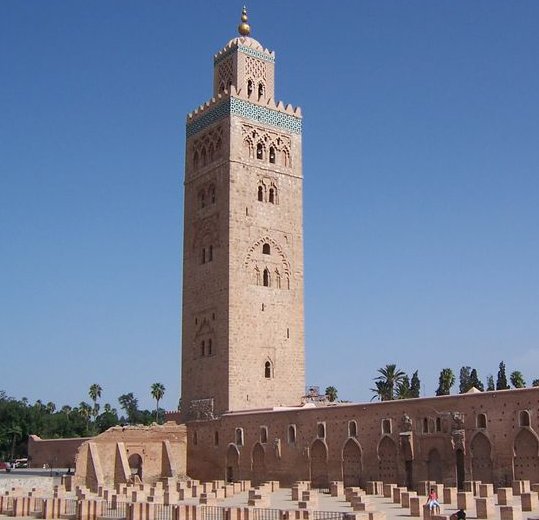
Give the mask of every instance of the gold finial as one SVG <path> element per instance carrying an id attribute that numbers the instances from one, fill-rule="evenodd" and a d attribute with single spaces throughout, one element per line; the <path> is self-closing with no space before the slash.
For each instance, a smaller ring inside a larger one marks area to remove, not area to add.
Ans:
<path id="1" fill-rule="evenodd" d="M 248 23 L 247 10 L 245 6 L 244 6 L 242 10 L 241 21 L 240 25 L 238 27 L 238 31 L 241 36 L 249 36 L 250 34 L 250 27 Z"/>

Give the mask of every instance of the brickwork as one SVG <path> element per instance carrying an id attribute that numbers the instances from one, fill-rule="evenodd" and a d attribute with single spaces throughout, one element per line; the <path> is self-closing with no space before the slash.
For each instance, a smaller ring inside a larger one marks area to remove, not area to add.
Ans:
<path id="1" fill-rule="evenodd" d="M 80 437 L 76 438 L 54 439 L 42 439 L 35 435 L 30 435 L 28 441 L 28 450 L 29 466 L 35 468 L 41 468 L 45 466 L 53 468 L 74 468 L 76 454 L 79 447 L 89 438 Z"/>

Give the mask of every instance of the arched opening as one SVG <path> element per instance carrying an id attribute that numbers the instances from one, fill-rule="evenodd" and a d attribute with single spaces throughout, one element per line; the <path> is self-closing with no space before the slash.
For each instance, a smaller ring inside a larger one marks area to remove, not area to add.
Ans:
<path id="1" fill-rule="evenodd" d="M 292 444 L 296 442 L 296 426 L 294 425 L 289 425 L 288 430 L 288 442 Z"/>
<path id="2" fill-rule="evenodd" d="M 219 445 L 219 433 L 220 432 L 216 431 L 214 433 L 214 445 L 217 446 Z"/>
<path id="3" fill-rule="evenodd" d="M 128 461 L 131 477 L 138 477 L 142 482 L 142 458 L 138 453 L 134 453 L 129 456 Z"/>
<path id="4" fill-rule="evenodd" d="M 514 480 L 528 480 L 534 483 L 539 482 L 539 468 L 538 441 L 536 436 L 528 429 L 524 429 L 519 432 L 515 439 L 514 450 Z"/>
<path id="5" fill-rule="evenodd" d="M 202 340 L 201 343 L 201 356 L 204 357 L 205 355 L 205 340 Z"/>
<path id="6" fill-rule="evenodd" d="M 230 482 L 239 481 L 239 451 L 233 444 L 228 447 L 226 458 L 226 481 Z"/>
<path id="7" fill-rule="evenodd" d="M 423 421 L 423 433 L 429 433 L 429 423 L 428 418 L 424 418 Z"/>
<path id="8" fill-rule="evenodd" d="M 249 79 L 247 82 L 247 94 L 249 98 L 252 95 L 253 91 L 253 81 Z"/>
<path id="9" fill-rule="evenodd" d="M 279 269 L 276 269 L 274 274 L 275 278 L 275 286 L 279 289 L 281 289 L 281 276 L 278 270 Z"/>
<path id="10" fill-rule="evenodd" d="M 237 446 L 243 446 L 244 442 L 244 436 L 243 429 L 241 428 L 236 428 L 235 431 L 235 442 Z"/>
<path id="11" fill-rule="evenodd" d="M 441 418 L 439 417 L 437 417 L 435 423 L 435 428 L 436 432 L 441 432 Z"/>
<path id="12" fill-rule="evenodd" d="M 486 420 L 486 415 L 483 413 L 479 413 L 476 418 L 476 422 L 477 428 L 486 428 L 487 421 Z"/>
<path id="13" fill-rule="evenodd" d="M 378 480 L 394 483 L 398 482 L 397 465 L 397 448 L 395 442 L 389 437 L 383 437 L 378 447 L 379 465 L 379 471 Z"/>
<path id="14" fill-rule="evenodd" d="M 349 421 L 348 426 L 348 433 L 349 437 L 357 438 L 357 425 L 356 421 Z"/>
<path id="15" fill-rule="evenodd" d="M 208 156 L 210 164 L 214 159 L 214 146 L 212 142 L 209 147 Z"/>
<path id="16" fill-rule="evenodd" d="M 203 168 L 207 163 L 207 153 L 205 148 L 203 148 L 201 152 L 201 160 Z"/>
<path id="17" fill-rule="evenodd" d="M 260 100 L 264 95 L 264 85 L 263 83 L 259 83 L 258 88 L 258 100 Z"/>
<path id="18" fill-rule="evenodd" d="M 260 143 L 258 143 L 256 147 L 256 158 L 260 160 L 264 159 L 263 158 L 263 145 Z"/>
<path id="19" fill-rule="evenodd" d="M 266 426 L 261 426 L 260 431 L 260 442 L 264 444 L 265 443 L 267 443 L 268 439 L 268 430 Z"/>
<path id="20" fill-rule="evenodd" d="M 194 170 L 198 169 L 199 165 L 199 156 L 198 151 L 195 151 L 194 155 L 193 156 L 193 168 Z"/>
<path id="21" fill-rule="evenodd" d="M 442 468 L 442 463 L 440 455 L 437 449 L 433 449 L 429 451 L 427 467 L 428 473 L 428 477 L 429 481 L 439 483 L 443 483 Z"/>
<path id="22" fill-rule="evenodd" d="M 213 259 L 213 247 L 214 246 L 210 245 L 208 251 L 208 260 L 210 263 Z"/>
<path id="23" fill-rule="evenodd" d="M 265 452 L 263 447 L 260 443 L 256 443 L 253 448 L 252 455 L 252 477 L 253 485 L 255 486 L 259 485 L 267 479 L 266 475 L 265 456 Z"/>
<path id="24" fill-rule="evenodd" d="M 325 489 L 329 487 L 327 451 L 325 444 L 320 440 L 316 440 L 311 447 L 311 459 L 310 463 L 311 475 L 311 488 Z"/>
<path id="25" fill-rule="evenodd" d="M 318 423 L 317 428 L 317 434 L 318 438 L 323 439 L 325 439 L 326 433 L 325 423 Z"/>
<path id="26" fill-rule="evenodd" d="M 385 434 L 391 434 L 391 420 L 389 419 L 383 419 L 382 424 L 382 433 Z"/>
<path id="27" fill-rule="evenodd" d="M 519 425 L 522 427 L 529 427 L 530 425 L 530 415 L 528 411 L 524 410 L 519 412 Z"/>
<path id="28" fill-rule="evenodd" d="M 270 379 L 272 376 L 272 366 L 270 361 L 267 361 L 265 362 L 264 375 L 266 379 Z"/>
<path id="29" fill-rule="evenodd" d="M 354 439 L 349 439 L 346 443 L 343 450 L 343 479 L 344 487 L 360 486 L 362 467 L 362 456 L 359 444 Z"/>
<path id="30" fill-rule="evenodd" d="M 263 286 L 268 287 L 270 286 L 270 274 L 268 269 L 266 267 L 263 272 Z"/>
<path id="31" fill-rule="evenodd" d="M 470 447 L 472 458 L 472 476 L 473 480 L 480 480 L 485 483 L 491 483 L 493 476 L 492 472 L 491 445 L 489 439 L 482 433 L 478 433 L 473 438 L 471 442 Z"/>
<path id="32" fill-rule="evenodd" d="M 270 163 L 275 164 L 276 160 L 275 148 L 274 147 L 270 147 L 269 154 L 269 161 Z"/>
<path id="33" fill-rule="evenodd" d="M 264 243 L 262 247 L 262 253 L 268 255 L 270 255 L 271 250 L 270 245 L 271 244 L 265 243 Z"/>
<path id="34" fill-rule="evenodd" d="M 212 338 L 208 339 L 208 356 L 211 356 L 212 354 L 212 339 L 210 339 Z"/>
<path id="35" fill-rule="evenodd" d="M 269 190 L 269 202 L 273 204 L 275 204 L 275 188 L 271 187 Z"/>
<path id="36" fill-rule="evenodd" d="M 260 201 L 262 202 L 264 198 L 264 193 L 263 188 L 262 186 L 258 186 L 258 201 Z"/>

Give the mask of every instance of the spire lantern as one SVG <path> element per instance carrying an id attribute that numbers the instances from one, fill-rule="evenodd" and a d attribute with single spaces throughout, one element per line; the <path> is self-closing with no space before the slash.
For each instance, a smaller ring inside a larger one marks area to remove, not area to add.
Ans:
<path id="1" fill-rule="evenodd" d="M 238 31 L 240 35 L 245 37 L 250 35 L 250 27 L 248 23 L 247 10 L 245 6 L 242 8 L 241 22 L 238 27 Z"/>

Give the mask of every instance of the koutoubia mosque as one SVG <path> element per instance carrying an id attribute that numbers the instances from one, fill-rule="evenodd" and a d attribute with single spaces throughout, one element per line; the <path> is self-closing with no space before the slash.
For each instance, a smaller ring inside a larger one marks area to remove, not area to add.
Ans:
<path id="1" fill-rule="evenodd" d="M 251 36 L 245 9 L 236 36 L 215 54 L 211 98 L 187 116 L 186 127 L 182 337 L 181 414 L 178 421 L 149 427 L 116 427 L 82 444 L 78 450 L 75 482 L 93 489 L 109 484 L 124 484 L 136 477 L 144 483 L 179 477 L 208 481 L 250 481 L 253 485 L 274 480 L 283 485 L 307 481 L 312 488 L 328 488 L 332 481 L 365 488 L 377 481 L 416 489 L 420 482 L 435 482 L 461 490 L 467 481 L 480 481 L 500 488 L 518 480 L 539 483 L 539 389 L 531 388 L 371 403 L 330 403 L 322 398 L 306 395 L 305 382 L 303 301 L 302 118 L 301 109 L 274 99 L 276 55 Z M 39 460 L 39 450 L 51 449 L 55 441 L 35 441 L 34 460 Z"/>

